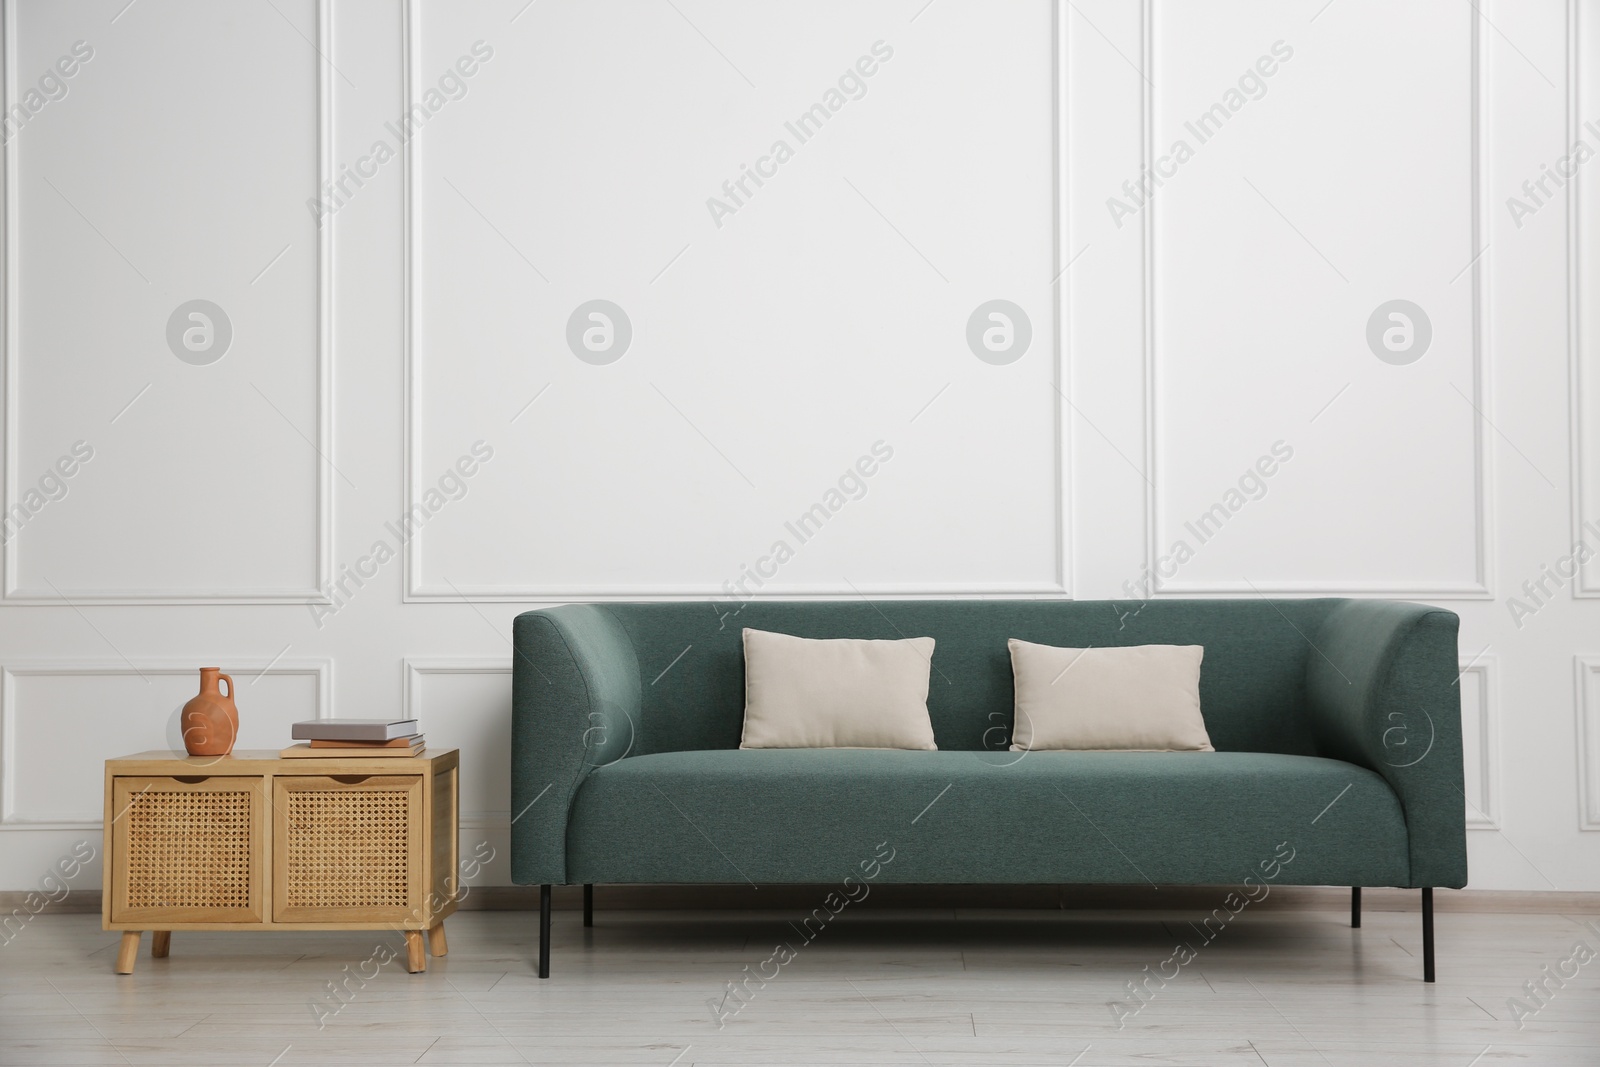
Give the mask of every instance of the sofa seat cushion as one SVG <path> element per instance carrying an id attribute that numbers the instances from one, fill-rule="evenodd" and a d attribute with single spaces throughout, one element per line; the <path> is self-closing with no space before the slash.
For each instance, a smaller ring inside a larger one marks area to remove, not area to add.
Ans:
<path id="1" fill-rule="evenodd" d="M 607 883 L 836 883 L 859 870 L 882 841 L 895 850 L 876 881 L 910 883 L 1124 883 L 1237 885 L 1272 868 L 1282 842 L 1294 853 L 1272 880 L 1276 884 L 1408 885 L 1408 835 L 1398 798 L 1378 774 L 1349 763 L 1320 757 L 1244 752 L 1201 753 L 901 751 L 783 749 L 682 751 L 625 758 L 592 771 L 578 790 L 567 832 L 568 881 Z"/>

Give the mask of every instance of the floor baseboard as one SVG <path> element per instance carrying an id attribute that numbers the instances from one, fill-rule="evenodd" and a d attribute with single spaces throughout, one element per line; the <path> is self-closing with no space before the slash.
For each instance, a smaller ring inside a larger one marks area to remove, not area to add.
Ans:
<path id="1" fill-rule="evenodd" d="M 1231 887 L 1202 887 L 999 885 L 873 885 L 868 896 L 852 904 L 852 910 L 876 908 L 1081 910 L 1209 910 L 1221 906 Z M 696 911 L 811 910 L 839 887 L 821 884 L 812 886 L 684 885 L 596 885 L 595 910 L 692 910 Z M 1600 913 L 1600 892 L 1500 891 L 1442 889 L 1436 896 L 1437 911 L 1467 913 Z M 1252 903 L 1252 910 L 1321 910 L 1349 908 L 1349 889 L 1341 887 L 1274 886 L 1266 897 Z M 470 887 L 460 910 L 533 911 L 538 909 L 538 886 Z M 1421 896 L 1415 889 L 1369 888 L 1363 894 L 1364 911 L 1415 911 Z M 41 910 L 48 914 L 90 914 L 102 912 L 100 890 L 75 890 Z M 13 912 L 31 913 L 43 898 L 34 891 L 0 891 L 0 920 Z M 581 909 L 581 886 L 560 886 L 553 889 L 553 907 L 560 911 Z"/>

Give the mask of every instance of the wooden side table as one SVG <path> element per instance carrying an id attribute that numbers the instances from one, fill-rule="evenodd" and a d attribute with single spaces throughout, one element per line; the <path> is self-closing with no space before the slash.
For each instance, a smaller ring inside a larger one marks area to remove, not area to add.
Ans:
<path id="1" fill-rule="evenodd" d="M 123 931 L 115 973 L 131 974 L 143 930 L 153 930 L 152 957 L 167 957 L 173 930 L 403 930 L 410 973 L 426 970 L 423 932 L 435 957 L 447 953 L 443 922 L 457 908 L 458 750 L 426 750 L 418 756 L 354 758 L 282 758 L 275 750 L 244 750 L 225 757 L 190 757 L 181 752 L 153 751 L 106 761 L 102 928 Z"/>

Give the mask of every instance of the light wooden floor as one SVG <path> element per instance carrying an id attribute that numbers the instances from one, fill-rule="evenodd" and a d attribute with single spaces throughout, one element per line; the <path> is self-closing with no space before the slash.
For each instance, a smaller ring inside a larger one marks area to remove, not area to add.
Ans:
<path id="1" fill-rule="evenodd" d="M 447 923 L 450 954 L 414 977 L 391 962 L 319 1029 L 313 1001 L 332 1011 L 325 984 L 361 967 L 380 941 L 399 951 L 398 934 L 175 934 L 170 959 L 152 960 L 146 935 L 134 976 L 110 973 L 118 935 L 100 931 L 98 916 L 41 914 L 0 950 L 0 1064 L 619 1064 L 685 1067 L 692 1064 L 1235 1065 L 1242 1067 L 1479 1067 L 1508 1063 L 1556 1067 L 1600 1066 L 1600 959 L 1590 962 L 1519 1031 L 1506 1002 L 1583 942 L 1600 951 L 1590 915 L 1439 913 L 1439 983 L 1420 982 L 1420 926 L 1415 914 L 1369 911 L 1362 930 L 1351 930 L 1345 911 L 1246 911 L 1119 1031 L 1107 1002 L 1128 996 L 1124 984 L 1168 958 L 1179 935 L 1199 941 L 1180 916 L 1146 912 L 845 911 L 719 1030 L 705 1001 L 767 958 L 778 940 L 800 941 L 783 916 L 762 913 L 600 912 L 588 931 L 574 912 L 557 912 L 553 978 L 534 977 L 536 916 L 519 912 L 462 912 Z"/>

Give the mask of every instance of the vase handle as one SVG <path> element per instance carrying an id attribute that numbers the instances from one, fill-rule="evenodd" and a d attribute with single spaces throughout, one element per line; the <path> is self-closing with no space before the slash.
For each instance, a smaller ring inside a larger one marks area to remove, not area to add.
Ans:
<path id="1" fill-rule="evenodd" d="M 219 679 L 227 682 L 227 693 L 225 694 L 229 699 L 233 699 L 235 695 L 235 686 L 231 677 L 224 673 L 219 673 Z"/>

